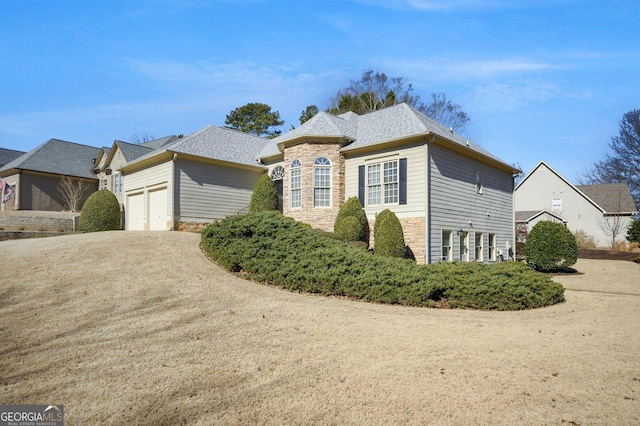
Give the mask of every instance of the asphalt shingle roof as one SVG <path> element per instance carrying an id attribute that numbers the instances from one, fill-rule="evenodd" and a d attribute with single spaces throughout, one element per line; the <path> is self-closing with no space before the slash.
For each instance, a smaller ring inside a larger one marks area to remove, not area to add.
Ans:
<path id="1" fill-rule="evenodd" d="M 324 112 L 318 114 L 297 128 L 274 139 L 260 154 L 261 159 L 279 153 L 277 145 L 306 136 L 320 136 L 345 138 L 352 141 L 341 149 L 347 151 L 410 137 L 429 133 L 438 135 L 448 140 L 466 147 L 494 160 L 504 163 L 503 161 L 474 143 L 457 134 L 406 103 L 402 103 L 384 109 L 361 115 L 350 112 L 337 116 Z"/>
<path id="2" fill-rule="evenodd" d="M 124 156 L 127 161 L 132 161 L 140 157 L 153 151 L 155 149 L 148 146 L 144 146 L 143 144 L 138 145 L 125 142 L 121 141 L 115 141 L 115 143 L 120 149 Z"/>
<path id="3" fill-rule="evenodd" d="M 178 139 L 178 137 L 174 135 L 170 135 L 165 137 L 146 142 L 139 145 L 145 147 L 149 148 L 154 149 L 160 148 Z"/>
<path id="4" fill-rule="evenodd" d="M 137 159 L 141 160 L 152 157 L 159 153 L 167 151 L 192 155 L 212 159 L 254 166 L 260 166 L 257 160 L 259 152 L 270 142 L 268 140 L 231 129 L 210 125 L 188 136 L 176 140 Z"/>
<path id="5" fill-rule="evenodd" d="M 27 170 L 85 178 L 96 179 L 96 176 L 91 173 L 91 169 L 93 165 L 93 160 L 99 156 L 100 148 L 55 139 L 51 139 L 5 165 L 0 169 L 0 173 L 11 169 L 18 169 Z"/>
<path id="6" fill-rule="evenodd" d="M 16 159 L 26 153 L 27 152 L 3 148 L 0 148 L 0 167 Z"/>
<path id="7" fill-rule="evenodd" d="M 623 183 L 613 183 L 611 184 L 583 185 L 575 185 L 578 189 L 608 213 L 634 213 L 638 211 L 627 184 Z"/>

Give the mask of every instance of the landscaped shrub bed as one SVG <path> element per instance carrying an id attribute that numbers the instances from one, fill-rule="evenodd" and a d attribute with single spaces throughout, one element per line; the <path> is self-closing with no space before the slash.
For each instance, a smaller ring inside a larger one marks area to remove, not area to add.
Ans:
<path id="1" fill-rule="evenodd" d="M 234 272 L 244 271 L 248 278 L 294 291 L 346 297 L 372 302 L 421 306 L 505 310 L 518 310 L 545 306 L 564 301 L 564 288 L 543 274 L 537 273 L 521 263 L 510 262 L 494 265 L 466 263 L 441 263 L 433 265 L 417 265 L 411 260 L 375 256 L 363 249 L 326 236 L 276 212 L 260 212 L 231 217 L 202 230 L 202 245 L 204 250 L 223 267 Z"/>

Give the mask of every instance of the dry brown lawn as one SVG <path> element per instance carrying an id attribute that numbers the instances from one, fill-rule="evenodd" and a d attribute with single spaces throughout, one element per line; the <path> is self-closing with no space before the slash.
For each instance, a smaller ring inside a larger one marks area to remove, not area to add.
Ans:
<path id="1" fill-rule="evenodd" d="M 380 305 L 292 293 L 236 278 L 211 263 L 198 249 L 199 235 L 174 232 L 145 233 L 111 232 L 28 240 L 0 242 L 0 403 L 64 404 L 67 425 L 108 424 L 172 425 L 177 424 L 565 424 L 640 424 L 640 265 L 619 261 L 580 260 L 575 268 L 582 274 L 557 277 L 567 289 L 565 303 L 542 309 L 518 312 L 443 310 Z"/>

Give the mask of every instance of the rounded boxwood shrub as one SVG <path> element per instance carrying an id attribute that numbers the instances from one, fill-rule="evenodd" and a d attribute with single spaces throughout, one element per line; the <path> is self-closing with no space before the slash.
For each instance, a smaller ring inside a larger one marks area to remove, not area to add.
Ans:
<path id="1" fill-rule="evenodd" d="M 339 237 L 348 241 L 361 241 L 364 235 L 364 228 L 366 220 L 361 204 L 357 197 L 350 197 L 340 209 L 336 217 L 334 224 L 334 233 L 339 236 Z M 343 220 L 350 217 L 354 218 L 356 221 L 351 220 L 347 222 L 347 225 L 343 224 Z"/>
<path id="2" fill-rule="evenodd" d="M 116 230 L 120 229 L 121 215 L 119 202 L 114 194 L 107 190 L 100 190 L 93 193 L 84 203 L 79 220 L 79 231 L 84 232 L 96 232 L 101 231 Z"/>
<path id="3" fill-rule="evenodd" d="M 574 265 L 578 257 L 578 245 L 575 237 L 567 227 L 560 223 L 548 221 L 540 221 L 531 230 L 527 237 L 525 253 L 527 264 L 535 269 L 542 271 L 552 271 L 557 269 Z"/>
<path id="4" fill-rule="evenodd" d="M 406 248 L 404 239 L 402 226 L 396 215 L 390 209 L 386 209 L 377 215 L 374 227 L 374 253 L 378 255 L 403 258 L 405 256 Z"/>
<path id="5" fill-rule="evenodd" d="M 347 216 L 335 224 L 334 228 L 334 232 L 337 237 L 342 240 L 347 241 L 360 241 L 363 235 L 363 229 L 361 224 L 356 217 L 352 216 Z"/>
<path id="6" fill-rule="evenodd" d="M 272 179 L 267 175 L 262 175 L 255 184 L 250 203 L 249 210 L 250 212 L 269 211 L 279 211 L 279 203 L 277 189 Z"/>

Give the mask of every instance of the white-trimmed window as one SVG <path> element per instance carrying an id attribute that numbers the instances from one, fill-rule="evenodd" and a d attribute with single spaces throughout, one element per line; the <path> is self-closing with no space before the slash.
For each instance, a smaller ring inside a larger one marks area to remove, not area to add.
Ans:
<path id="1" fill-rule="evenodd" d="M 314 162 L 313 171 L 314 199 L 313 203 L 314 207 L 331 207 L 331 161 L 325 157 L 319 157 Z"/>
<path id="2" fill-rule="evenodd" d="M 476 192 L 477 194 L 481 194 L 483 193 L 482 174 L 481 172 L 476 172 Z"/>
<path id="3" fill-rule="evenodd" d="M 553 198 L 552 201 L 552 212 L 556 214 L 561 214 L 562 210 L 562 198 Z"/>
<path id="4" fill-rule="evenodd" d="M 492 261 L 496 261 L 496 234 L 490 233 L 489 236 L 489 260 Z"/>
<path id="5" fill-rule="evenodd" d="M 301 199 L 301 192 L 302 184 L 301 179 L 302 167 L 300 162 L 298 159 L 294 159 L 290 165 L 290 181 L 291 185 L 290 190 L 291 208 L 299 208 L 302 206 Z"/>
<path id="6" fill-rule="evenodd" d="M 99 182 L 99 189 L 101 190 L 108 189 L 107 186 L 107 179 L 100 179 Z"/>
<path id="7" fill-rule="evenodd" d="M 452 261 L 452 230 L 442 230 L 442 242 L 441 246 L 442 250 L 441 259 L 444 261 Z"/>
<path id="8" fill-rule="evenodd" d="M 284 178 L 285 172 L 284 167 L 280 166 L 276 166 L 272 171 L 270 176 L 273 181 L 283 180 Z"/>
<path id="9" fill-rule="evenodd" d="M 475 255 L 474 259 L 479 262 L 484 260 L 483 259 L 483 234 L 477 232 L 473 235 L 475 235 Z"/>
<path id="10" fill-rule="evenodd" d="M 399 200 L 399 177 L 398 160 L 390 161 L 367 165 L 367 205 L 392 204 L 398 204 Z"/>
<path id="11" fill-rule="evenodd" d="M 114 177 L 114 193 L 118 194 L 123 192 L 123 178 L 122 174 L 118 173 L 113 175 Z"/>

